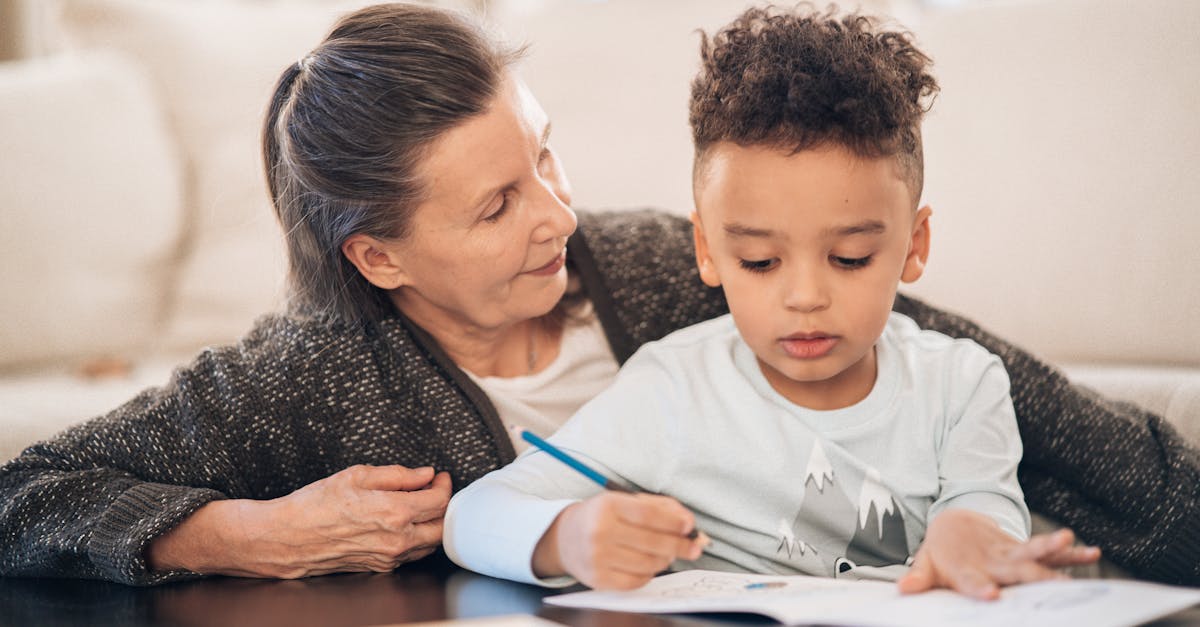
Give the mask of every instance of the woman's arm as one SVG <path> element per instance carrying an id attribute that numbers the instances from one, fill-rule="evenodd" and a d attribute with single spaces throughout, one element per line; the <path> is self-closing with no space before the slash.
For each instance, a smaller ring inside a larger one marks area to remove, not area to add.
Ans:
<path id="1" fill-rule="evenodd" d="M 429 443 L 420 419 L 398 420 L 407 406 L 392 404 L 389 396 L 365 393 L 377 360 L 359 345 L 347 344 L 317 360 L 311 355 L 327 338 L 302 333 L 298 342 L 271 343 L 292 331 L 278 324 L 237 347 L 206 351 L 189 366 L 178 371 L 166 387 L 147 391 L 114 412 L 31 447 L 0 470 L 0 575 L 98 578 L 141 585 L 210 573 L 283 577 L 341 570 L 379 570 L 428 553 L 441 537 L 441 517 L 450 494 L 449 478 L 422 467 L 435 463 L 438 447 Z M 357 394 L 347 390 L 345 381 L 358 383 Z M 373 390 L 387 387 L 376 380 Z"/>
<path id="2" fill-rule="evenodd" d="M 348 571 L 388 572 L 401 564 L 430 555 L 441 543 L 443 518 L 450 494 L 450 476 L 427 467 L 410 469 L 400 466 L 354 466 L 278 499 L 259 501 L 246 499 L 214 501 L 204 505 L 177 526 L 150 542 L 147 552 L 148 569 L 154 572 L 180 571 L 250 577 L 294 578 Z"/>
<path id="3" fill-rule="evenodd" d="M 895 310 L 914 319 L 921 326 L 953 337 L 970 338 L 1001 358 L 1011 379 L 1011 393 L 1025 450 L 1018 474 L 1030 510 L 1045 514 L 1074 530 L 1083 541 L 1100 547 L 1108 559 L 1139 576 L 1168 583 L 1200 585 L 1200 452 L 1160 417 L 1128 403 L 1112 401 L 1069 381 L 1061 372 L 962 317 L 942 311 L 913 298 L 898 295 Z"/>

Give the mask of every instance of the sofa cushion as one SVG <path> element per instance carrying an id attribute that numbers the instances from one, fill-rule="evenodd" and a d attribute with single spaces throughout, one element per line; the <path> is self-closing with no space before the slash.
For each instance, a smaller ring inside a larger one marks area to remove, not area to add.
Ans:
<path id="1" fill-rule="evenodd" d="M 0 65 L 0 246 L 7 260 L 0 267 L 0 282 L 5 292 L 0 304 L 0 369 L 101 356 L 130 356 L 144 350 L 161 323 L 170 268 L 181 226 L 180 171 L 175 149 L 148 80 L 130 59 L 110 54 L 82 57 L 66 56 Z"/>
<path id="2" fill-rule="evenodd" d="M 57 16 L 49 21 L 59 26 L 61 45 L 76 48 L 116 48 L 136 56 L 145 65 L 166 107 L 167 115 L 180 143 L 187 172 L 188 231 L 164 341 L 158 349 L 176 350 L 232 341 L 249 329 L 255 317 L 282 305 L 286 265 L 280 233 L 266 193 L 259 143 L 261 122 L 276 81 L 286 66 L 297 61 L 320 42 L 340 15 L 371 2 L 364 0 L 329 0 L 322 2 L 249 2 L 242 0 L 61 0 Z M 436 3 L 454 7 L 470 4 L 467 0 L 441 0 Z"/>
<path id="3" fill-rule="evenodd" d="M 247 330 L 255 317 L 279 305 L 285 265 L 279 232 L 266 194 L 259 149 L 260 121 L 279 73 L 318 43 L 340 12 L 329 8 L 287 7 L 226 1 L 182 2 L 156 0 L 70 0 L 62 3 L 60 19 L 65 43 L 72 48 L 116 48 L 137 57 L 150 74 L 181 148 L 187 174 L 187 236 L 162 348 L 169 349 L 231 341 Z"/>

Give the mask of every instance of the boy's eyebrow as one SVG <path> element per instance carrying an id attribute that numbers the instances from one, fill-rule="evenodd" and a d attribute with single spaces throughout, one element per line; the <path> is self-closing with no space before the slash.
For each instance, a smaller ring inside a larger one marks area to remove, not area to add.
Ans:
<path id="1" fill-rule="evenodd" d="M 723 225 L 724 230 L 728 235 L 738 237 L 750 237 L 769 238 L 774 234 L 772 230 L 753 227 L 734 222 L 730 222 Z"/>
<path id="2" fill-rule="evenodd" d="M 863 234 L 871 235 L 884 233 L 887 227 L 883 222 L 875 220 L 869 220 L 860 223 L 849 225 L 828 228 L 823 231 L 823 235 L 842 237 Z M 728 235 L 736 237 L 747 237 L 768 238 L 774 236 L 774 231 L 750 226 L 735 222 L 730 222 L 723 225 L 724 230 Z"/>
<path id="3" fill-rule="evenodd" d="M 825 234 L 840 237 L 863 234 L 880 234 L 886 232 L 886 226 L 883 222 L 876 220 L 868 220 L 861 223 L 837 227 L 832 227 L 825 230 Z"/>

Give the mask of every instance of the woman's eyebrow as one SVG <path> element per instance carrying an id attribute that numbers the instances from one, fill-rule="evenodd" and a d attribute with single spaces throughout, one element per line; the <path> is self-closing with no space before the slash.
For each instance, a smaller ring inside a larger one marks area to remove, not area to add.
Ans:
<path id="1" fill-rule="evenodd" d="M 482 206 L 489 200 L 502 190 L 512 186 L 513 182 L 508 182 L 503 184 L 491 187 L 484 192 L 480 193 L 477 199 L 469 205 L 481 211 L 485 208 Z M 538 156 L 546 149 L 551 131 L 551 123 L 547 121 L 542 131 L 538 151 L 537 149 Z"/>

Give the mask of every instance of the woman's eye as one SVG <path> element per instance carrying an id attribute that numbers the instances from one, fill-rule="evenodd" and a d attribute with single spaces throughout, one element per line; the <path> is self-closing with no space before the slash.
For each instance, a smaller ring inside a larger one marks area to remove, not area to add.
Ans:
<path id="1" fill-rule="evenodd" d="M 764 273 L 774 268 L 778 263 L 778 259 L 757 260 L 739 260 L 740 266 L 747 271 L 758 273 Z"/>
<path id="2" fill-rule="evenodd" d="M 858 269 L 863 268 L 869 265 L 873 257 L 869 255 L 857 258 L 834 256 L 829 257 L 834 264 L 845 269 Z"/>
<path id="3" fill-rule="evenodd" d="M 501 195 L 501 203 L 497 209 L 483 218 L 485 222 L 493 223 L 499 220 L 507 210 L 509 206 L 511 192 L 507 191 Z"/>
<path id="4" fill-rule="evenodd" d="M 551 158 L 552 157 L 552 153 L 549 147 L 545 147 L 539 155 L 536 166 L 537 165 L 538 172 L 543 174 L 551 167 L 553 162 Z"/>

